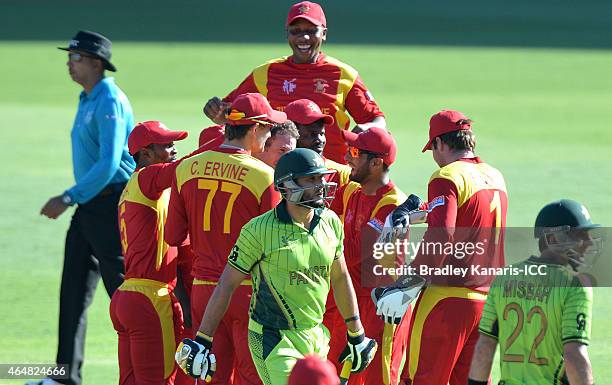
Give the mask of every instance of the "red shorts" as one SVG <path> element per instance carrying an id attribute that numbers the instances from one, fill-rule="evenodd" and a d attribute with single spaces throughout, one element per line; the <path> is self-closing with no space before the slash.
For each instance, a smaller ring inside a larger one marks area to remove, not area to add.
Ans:
<path id="1" fill-rule="evenodd" d="M 408 379 L 407 384 L 418 385 L 466 385 L 475 345 L 478 339 L 478 325 L 486 298 L 486 294 L 464 288 L 438 287 L 429 287 L 424 290 L 416 304 L 410 328 L 410 341 L 408 361 L 402 377 Z"/>
<path id="2" fill-rule="evenodd" d="M 180 305 L 173 294 L 169 292 L 166 285 L 157 281 L 142 279 L 128 279 L 116 290 L 112 298 L 110 308 L 111 319 L 119 338 L 118 351 L 120 374 L 119 385 L 169 385 L 174 384 L 176 369 L 174 358 L 176 348 L 183 331 L 183 319 Z"/>
<path id="3" fill-rule="evenodd" d="M 213 351 L 217 359 L 217 370 L 211 382 L 205 385 L 263 385 L 252 360 L 248 344 L 248 334 L 249 308 L 252 290 L 250 282 L 238 287 L 234 293 L 229 306 L 214 335 Z M 217 285 L 208 282 L 195 279 L 192 290 L 192 321 L 195 329 L 199 326 L 209 300 Z"/>
<path id="4" fill-rule="evenodd" d="M 378 344 L 378 349 L 372 362 L 363 372 L 350 375 L 348 385 L 394 385 L 398 384 L 406 353 L 411 312 L 410 308 L 399 325 L 387 324 L 378 316 L 372 299 L 368 297 L 358 297 L 358 302 L 360 317 L 367 337 L 375 339 Z M 336 309 L 330 309 L 325 318 L 331 335 L 328 359 L 335 364 L 339 373 L 341 369 L 338 357 L 347 344 L 346 331 L 346 326 L 342 317 Z"/>

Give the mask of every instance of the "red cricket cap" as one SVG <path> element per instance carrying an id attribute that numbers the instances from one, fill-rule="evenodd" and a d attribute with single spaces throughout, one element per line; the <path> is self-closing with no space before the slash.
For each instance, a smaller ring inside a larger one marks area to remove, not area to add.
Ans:
<path id="1" fill-rule="evenodd" d="M 128 148 L 131 155 L 134 155 L 143 148 L 148 146 L 151 144 L 163 144 L 185 139 L 188 135 L 188 132 L 184 131 L 170 131 L 162 122 L 156 121 L 145 121 L 137 124 L 128 137 Z"/>
<path id="2" fill-rule="evenodd" d="M 266 98 L 262 95 L 258 93 L 246 93 L 238 96 L 231 104 L 231 109 L 226 115 L 227 123 L 231 125 L 245 125 L 257 123 L 283 123 L 287 120 L 286 113 L 274 110 Z"/>
<path id="3" fill-rule="evenodd" d="M 395 141 L 391 134 L 384 129 L 376 127 L 372 127 L 358 134 L 348 131 L 343 131 L 345 142 L 350 146 L 373 153 L 381 155 L 383 161 L 387 166 L 391 166 L 395 162 L 397 151 L 397 146 Z"/>
<path id="4" fill-rule="evenodd" d="M 310 354 L 297 361 L 289 377 L 287 385 L 338 385 L 340 382 L 336 369 L 332 363 L 313 354 Z"/>
<path id="5" fill-rule="evenodd" d="M 319 4 L 313 2 L 307 1 L 302 1 L 290 7 L 286 23 L 286 28 L 291 24 L 297 19 L 301 18 L 307 20 L 317 26 L 321 26 L 326 27 L 326 18 L 324 12 L 322 8 Z"/>
<path id="6" fill-rule="evenodd" d="M 225 131 L 224 126 L 216 125 L 212 125 L 214 126 L 207 127 L 202 130 L 199 136 L 199 147 L 206 146 L 211 148 L 216 147 L 220 145 L 224 142 L 224 133 Z"/>
<path id="7" fill-rule="evenodd" d="M 439 136 L 450 132 L 462 130 L 471 130 L 471 120 L 462 113 L 458 111 L 450 110 L 443 110 L 432 116 L 430 120 L 429 129 L 429 140 L 422 150 L 424 152 L 431 149 L 432 140 Z"/>
<path id="8" fill-rule="evenodd" d="M 310 124 L 320 119 L 323 119 L 325 125 L 332 125 L 334 122 L 334 118 L 329 115 L 323 114 L 318 105 L 309 99 L 298 99 L 288 104 L 285 109 L 287 119 L 299 124 L 306 125 Z"/>

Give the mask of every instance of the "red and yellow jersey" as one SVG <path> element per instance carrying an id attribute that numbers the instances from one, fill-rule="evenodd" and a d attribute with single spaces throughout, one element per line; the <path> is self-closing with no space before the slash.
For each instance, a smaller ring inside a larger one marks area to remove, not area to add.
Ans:
<path id="1" fill-rule="evenodd" d="M 238 95 L 250 92 L 257 92 L 265 96 L 269 101 L 272 107 L 282 111 L 286 105 L 293 101 L 304 98 L 314 101 L 321 109 L 324 114 L 332 115 L 335 119 L 334 125 L 326 127 L 326 133 L 327 143 L 324 150 L 324 156 L 340 163 L 345 164 L 344 156 L 347 148 L 342 135 L 342 130 L 350 129 L 350 121 L 349 114 L 357 124 L 367 123 L 379 116 L 384 116 L 354 68 L 334 58 L 325 55 L 320 53 L 316 63 L 306 64 L 295 64 L 291 57 L 284 57 L 272 60 L 256 68 L 237 88 L 223 99 L 227 102 L 232 102 Z"/>
<path id="2" fill-rule="evenodd" d="M 351 168 L 347 165 L 338 163 L 330 159 L 324 158 L 324 164 L 326 168 L 331 169 L 336 171 L 336 173 L 331 175 L 327 181 L 337 183 L 337 189 L 339 189 L 350 182 L 350 178 Z"/>
<path id="3" fill-rule="evenodd" d="M 436 275 L 430 277 L 433 283 L 448 286 L 466 287 L 486 292 L 493 277 L 472 274 L 472 265 L 483 267 L 504 267 L 503 245 L 508 202 L 505 182 L 501 172 L 477 158 L 460 159 L 439 169 L 431 176 L 428 188 L 428 200 L 431 211 L 428 217 L 428 228 L 422 241 L 430 248 L 420 248 L 413 265 L 426 265 L 430 267 L 441 267 L 449 265 L 455 267 L 468 269 L 466 274 L 456 274 L 445 276 Z M 435 244 L 441 244 L 443 248 L 435 248 Z"/>
<path id="4" fill-rule="evenodd" d="M 165 238 L 170 245 L 180 245 L 188 235 L 194 255 L 193 274 L 196 279 L 214 281 L 218 280 L 226 264 L 228 256 L 244 224 L 252 218 L 272 209 L 280 200 L 280 195 L 273 187 L 273 169 L 264 163 L 251 156 L 244 150 L 233 147 L 222 146 L 186 159 L 178 166 L 172 188 Z"/>
<path id="5" fill-rule="evenodd" d="M 174 286 L 176 282 L 176 248 L 170 247 L 164 241 L 164 223 L 166 218 L 170 193 L 170 185 L 179 162 L 154 164 L 135 171 L 128 182 L 122 194 L 118 205 L 120 234 L 123 254 L 125 258 L 125 279 L 138 278 L 154 280 Z"/>
<path id="6" fill-rule="evenodd" d="M 373 245 L 382 230 L 386 218 L 395 208 L 406 200 L 406 195 L 391 182 L 378 189 L 374 195 L 365 195 L 360 184 L 352 181 L 339 190 L 332 204 L 332 210 L 336 212 L 344 224 L 344 250 L 346 262 L 357 297 L 369 296 L 372 288 L 376 283 L 371 281 L 370 271 L 378 261 L 373 260 Z M 368 283 L 364 284 L 363 279 L 367 279 Z"/>

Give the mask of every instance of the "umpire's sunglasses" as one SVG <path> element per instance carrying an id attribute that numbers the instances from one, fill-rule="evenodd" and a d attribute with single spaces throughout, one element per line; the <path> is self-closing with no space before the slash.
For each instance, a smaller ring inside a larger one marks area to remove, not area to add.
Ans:
<path id="1" fill-rule="evenodd" d="M 75 52 L 71 52 L 67 54 L 70 62 L 81 62 L 85 57 L 90 58 L 97 58 L 96 56 L 90 55 L 86 55 L 81 53 Z"/>

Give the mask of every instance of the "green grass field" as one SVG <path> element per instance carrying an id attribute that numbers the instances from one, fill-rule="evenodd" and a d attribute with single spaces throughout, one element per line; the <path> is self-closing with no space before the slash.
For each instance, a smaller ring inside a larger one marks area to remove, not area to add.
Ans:
<path id="1" fill-rule="evenodd" d="M 405 192 L 425 195 L 427 180 L 435 166 L 430 154 L 419 153 L 426 140 L 428 117 L 442 108 L 460 109 L 474 119 L 478 154 L 503 172 L 507 180 L 510 205 L 507 223 L 511 226 L 531 226 L 539 208 L 549 201 L 564 197 L 580 200 L 589 208 L 595 222 L 611 224 L 612 210 L 610 200 L 612 173 L 610 112 L 612 104 L 612 51 L 601 50 L 514 48 L 473 48 L 434 46 L 329 45 L 325 52 L 355 66 L 387 115 L 389 125 L 401 148 L 391 177 Z M 63 192 L 72 182 L 69 134 L 80 90 L 67 76 L 66 55 L 54 48 L 64 42 L 14 42 L 0 42 L 1 72 L 0 112 L 2 131 L 0 202 L 0 279 L 5 288 L 0 307 L 0 363 L 53 362 L 55 357 L 59 286 L 65 233 L 69 222 L 70 212 L 55 222 L 39 216 L 39 210 L 49 197 Z M 117 43 L 114 47 L 114 61 L 119 69 L 115 79 L 131 99 L 137 120 L 160 119 L 170 127 L 188 130 L 192 135 L 177 146 L 182 155 L 194 147 L 200 129 L 210 124 L 200 109 L 210 95 L 224 96 L 256 65 L 268 59 L 289 53 L 286 45 L 256 45 L 189 43 Z M 108 316 L 109 300 L 100 288 L 90 312 L 84 373 L 86 385 L 111 384 L 117 382 L 116 337 Z M 612 355 L 612 301 L 606 297 L 612 293 L 608 288 L 595 291 L 593 332 L 590 352 L 598 384 L 612 384 L 612 367 L 608 364 Z M 24 381 L 0 380 L 0 384 L 18 384 Z"/>

